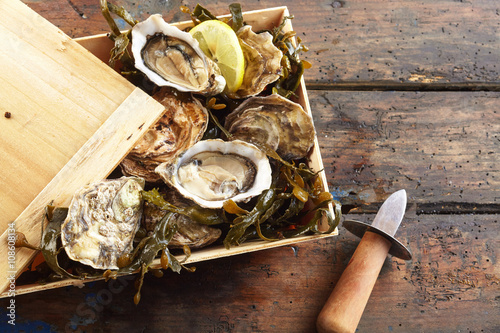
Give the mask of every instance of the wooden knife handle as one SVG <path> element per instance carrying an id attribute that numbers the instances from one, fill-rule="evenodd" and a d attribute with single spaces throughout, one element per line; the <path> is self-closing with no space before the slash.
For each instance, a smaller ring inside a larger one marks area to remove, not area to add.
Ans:
<path id="1" fill-rule="evenodd" d="M 349 332 L 355 332 L 358 324 L 387 255 L 392 243 L 382 236 L 367 230 L 362 238 L 350 261 L 347 266 L 319 315 L 317 319 L 317 329 L 319 333 L 332 332 L 340 333 Z"/>

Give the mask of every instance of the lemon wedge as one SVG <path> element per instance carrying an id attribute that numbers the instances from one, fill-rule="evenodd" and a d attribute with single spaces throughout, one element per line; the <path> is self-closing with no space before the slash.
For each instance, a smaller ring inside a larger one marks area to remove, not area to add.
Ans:
<path id="1" fill-rule="evenodd" d="M 237 36 L 230 26 L 223 22 L 218 20 L 207 20 L 199 24 L 190 30 L 190 34 L 199 42 L 201 48 L 205 54 L 217 64 L 220 69 L 222 74 L 226 81 L 228 92 L 236 92 L 242 84 L 245 70 L 245 59 Z"/>

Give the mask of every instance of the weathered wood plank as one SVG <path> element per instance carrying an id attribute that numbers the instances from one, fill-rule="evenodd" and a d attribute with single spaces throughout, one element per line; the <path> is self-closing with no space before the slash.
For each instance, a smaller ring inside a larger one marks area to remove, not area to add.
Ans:
<path id="1" fill-rule="evenodd" d="M 393 188 L 406 188 L 410 200 L 420 206 L 419 213 L 454 212 L 458 213 L 479 212 L 483 209 L 488 213 L 500 211 L 500 172 L 498 165 L 500 122 L 500 94 L 491 92 L 371 92 L 308 91 L 325 168 L 330 188 L 336 197 L 340 198 L 344 205 L 355 205 L 361 211 L 373 212 L 377 208 L 366 204 L 382 202 Z"/>
<path id="2" fill-rule="evenodd" d="M 315 65 L 306 74 L 311 104 L 331 191 L 349 208 L 357 207 L 356 213 L 375 212 L 387 194 L 404 187 L 409 193 L 408 213 L 396 236 L 413 251 L 413 261 L 405 262 L 388 257 L 359 327 L 359 332 L 500 332 L 498 289 L 500 283 L 498 210 L 499 93 L 469 92 L 426 93 L 416 92 L 331 92 L 318 90 L 346 89 L 357 90 L 405 90 L 418 89 L 457 90 L 498 89 L 500 50 L 498 46 L 498 2 L 493 0 L 466 2 L 448 0 L 400 1 L 292 1 L 285 4 L 295 16 L 293 27 L 312 50 L 304 56 Z M 133 282 L 128 277 L 107 283 L 98 282 L 82 289 L 68 288 L 16 297 L 18 328 L 29 330 L 32 325 L 55 331 L 79 330 L 84 331 L 136 332 L 151 331 L 178 332 L 313 332 L 316 317 L 355 249 L 359 241 L 342 228 L 338 237 L 198 264 L 196 273 L 168 274 L 162 279 L 147 277 L 140 306 L 133 306 Z M 74 38 L 109 31 L 95 0 L 23 0 Z M 117 0 L 140 18 L 161 10 L 169 21 L 184 21 L 188 17 L 178 11 L 181 0 Z M 263 0 L 243 3 L 245 10 L 268 8 L 283 4 Z M 200 1 L 215 13 L 226 12 L 229 1 Z M 351 218 L 372 221 L 373 215 L 350 214 Z M 1 299 L 0 312 L 3 317 L 9 299 Z"/>
<path id="3" fill-rule="evenodd" d="M 229 258 L 199 264 L 195 273 L 184 271 L 179 275 L 170 272 L 160 279 L 151 276 L 147 277 L 143 288 L 141 304 L 133 305 L 133 281 L 128 277 L 107 283 L 98 282 L 82 289 L 72 287 L 16 297 L 18 319 L 16 329 L 35 323 L 60 331 L 67 329 L 86 331 L 127 332 L 159 331 L 166 332 L 313 332 L 316 317 L 360 241 L 343 229 L 338 237 Z M 460 216 L 438 215 L 416 216 L 414 205 L 409 210 L 396 236 L 413 251 L 413 260 L 406 262 L 391 256 L 387 259 L 360 323 L 358 332 L 496 332 L 499 328 L 498 286 L 500 282 L 500 266 L 497 260 L 500 227 L 498 221 L 499 215 L 468 215 Z M 353 216 L 371 223 L 373 215 Z M 7 300 L 0 300 L 0 311 L 4 311 Z"/>
<path id="4" fill-rule="evenodd" d="M 356 1 L 322 1 L 280 2 L 263 0 L 243 3 L 243 10 L 252 10 L 287 5 L 291 13 L 296 17 L 293 22 L 294 28 L 310 49 L 303 57 L 313 63 L 314 67 L 306 72 L 306 81 L 311 87 L 326 88 L 350 88 L 353 83 L 380 89 L 394 89 L 394 84 L 401 84 L 410 90 L 412 86 L 418 89 L 434 84 L 438 90 L 444 87 L 467 89 L 470 83 L 478 82 L 495 84 L 480 84 L 480 88 L 498 90 L 500 81 L 498 64 L 500 60 L 499 36 L 500 28 L 498 17 L 500 9 L 498 1 L 492 0 L 473 1 L 433 0 L 413 1 L 409 0 L 387 1 L 374 0 Z M 100 12 L 98 0 L 67 1 L 63 0 L 40 1 L 36 0 L 22 0 L 72 37 L 79 37 L 110 31 Z M 129 0 L 117 0 L 113 2 L 124 6 L 139 20 L 145 19 L 149 14 L 161 12 L 169 22 L 188 20 L 188 15 L 181 13 L 179 6 L 184 3 L 178 0 L 174 1 L 147 0 L 143 1 Z M 227 13 L 230 1 L 205 0 L 200 3 L 216 14 Z M 122 20 L 118 20 L 122 28 L 127 28 Z"/>

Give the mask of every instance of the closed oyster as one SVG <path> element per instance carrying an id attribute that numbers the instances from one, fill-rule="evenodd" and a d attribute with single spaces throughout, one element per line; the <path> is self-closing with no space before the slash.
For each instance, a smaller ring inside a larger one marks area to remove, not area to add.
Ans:
<path id="1" fill-rule="evenodd" d="M 209 119 L 208 112 L 204 106 L 195 98 L 189 93 L 182 93 L 168 87 L 164 87 L 152 96 L 152 97 L 166 107 L 163 115 L 156 124 L 151 127 L 122 162 L 120 166 L 125 175 L 142 177 L 148 182 L 157 182 L 162 180 L 154 170 L 160 163 L 170 163 L 183 151 L 191 146 L 202 138 L 207 127 Z"/>
<path id="2" fill-rule="evenodd" d="M 181 195 L 194 201 L 202 207 L 211 208 L 221 208 L 224 201 L 231 199 L 236 202 L 241 201 L 247 201 L 254 196 L 258 195 L 264 190 L 271 186 L 271 169 L 269 161 L 264 153 L 252 144 L 238 140 L 228 142 L 218 139 L 200 141 L 187 150 L 172 164 L 163 163 L 157 167 L 156 171 L 166 183 L 177 189 Z"/>
<path id="3" fill-rule="evenodd" d="M 174 213 L 175 215 L 173 218 L 178 229 L 177 233 L 173 236 L 168 245 L 169 248 L 181 248 L 186 245 L 193 249 L 201 248 L 209 245 L 216 241 L 221 236 L 222 232 L 220 229 L 201 224 L 196 222 L 184 215 Z M 143 223 L 148 233 L 153 232 L 155 227 L 167 212 L 152 204 L 145 201 L 143 219 Z M 176 207 L 182 204 L 175 203 Z"/>
<path id="4" fill-rule="evenodd" d="M 144 180 L 133 177 L 123 177 L 119 179 L 107 180 L 82 187 L 74 196 L 69 207 L 68 214 L 61 228 L 61 237 L 63 246 L 69 258 L 97 269 L 117 269 L 117 259 L 123 254 L 131 251 L 134 236 L 139 227 L 142 210 L 142 197 L 141 192 L 144 186 Z"/>
<path id="5" fill-rule="evenodd" d="M 264 32 L 257 34 L 253 32 L 251 26 L 246 25 L 239 29 L 237 33 L 245 58 L 245 72 L 242 85 L 235 93 L 229 93 L 230 98 L 244 98 L 257 95 L 263 91 L 267 85 L 274 82 L 280 77 L 281 71 L 281 61 L 283 54 L 273 43 L 273 36 L 268 32 Z"/>
<path id="6" fill-rule="evenodd" d="M 141 71 L 153 82 L 159 86 L 170 86 L 185 92 L 197 92 L 209 95 L 221 93 L 225 86 L 225 80 L 216 64 L 206 56 L 200 48 L 197 40 L 187 33 L 165 22 L 160 14 L 154 14 L 144 21 L 136 24 L 132 29 L 132 51 L 136 68 Z"/>
<path id="7" fill-rule="evenodd" d="M 277 151 L 280 156 L 287 160 L 297 159 L 305 157 L 314 143 L 315 131 L 313 121 L 310 115 L 307 114 L 300 105 L 276 94 L 263 97 L 252 97 L 245 101 L 226 117 L 225 122 L 225 127 L 232 135 L 231 139 L 236 139 L 259 144 L 264 144 Z"/>

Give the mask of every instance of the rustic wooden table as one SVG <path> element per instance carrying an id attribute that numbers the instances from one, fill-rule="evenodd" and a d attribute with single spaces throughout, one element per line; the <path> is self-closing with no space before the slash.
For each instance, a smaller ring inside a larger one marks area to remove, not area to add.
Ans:
<path id="1" fill-rule="evenodd" d="M 242 3 L 244 11 L 286 5 L 294 16 L 293 27 L 311 50 L 303 56 L 314 65 L 304 74 L 331 193 L 342 202 L 346 217 L 370 222 L 379 206 L 390 193 L 403 188 L 407 190 L 409 206 L 401 227 L 396 235 L 414 253 L 411 262 L 388 256 L 359 325 L 358 332 L 500 332 L 500 274 L 499 253 L 500 174 L 498 160 L 500 141 L 500 3 L 495 0 L 467 1 L 438 0 L 358 1 L 288 1 L 281 3 L 263 0 Z M 316 317 L 360 241 L 341 227 L 336 237 L 197 264 L 196 273 L 168 273 L 161 279 L 147 275 L 141 304 L 134 306 L 131 278 L 92 283 L 81 289 L 70 287 L 16 297 L 16 332 L 314 332 Z M 73 38 L 107 32 L 109 28 L 101 15 L 98 0 L 22 0 L 28 5 Z M 196 2 L 172 0 L 121 0 L 114 3 L 125 6 L 137 20 L 158 12 L 171 22 L 189 19 L 178 8 L 182 4 L 194 7 Z M 215 14 L 227 13 L 230 1 L 207 0 L 202 3 Z M 1 303 L 2 323 L 6 316 L 6 302 L 4 298 Z"/>

